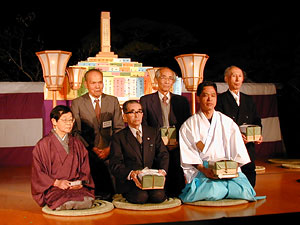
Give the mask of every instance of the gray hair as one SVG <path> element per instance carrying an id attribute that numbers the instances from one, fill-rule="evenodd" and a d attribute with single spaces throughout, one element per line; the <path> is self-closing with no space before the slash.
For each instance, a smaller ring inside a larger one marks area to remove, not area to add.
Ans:
<path id="1" fill-rule="evenodd" d="M 224 72 L 224 77 L 228 76 L 230 72 L 233 68 L 237 68 L 241 70 L 245 80 L 246 76 L 246 72 L 244 71 L 240 68 L 237 66 L 233 65 L 228 67 L 227 67 Z"/>
<path id="2" fill-rule="evenodd" d="M 173 72 L 173 77 L 174 75 L 173 79 L 174 77 L 174 81 L 176 81 L 176 76 L 177 76 L 175 72 L 174 71 L 167 67 L 162 67 L 158 69 L 155 73 L 155 78 L 158 79 L 161 75 L 161 70 L 166 69 L 167 69 Z"/>

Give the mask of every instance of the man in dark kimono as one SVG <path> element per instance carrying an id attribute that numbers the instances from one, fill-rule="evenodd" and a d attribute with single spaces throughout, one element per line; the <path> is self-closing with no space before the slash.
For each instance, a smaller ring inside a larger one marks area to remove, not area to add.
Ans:
<path id="1" fill-rule="evenodd" d="M 31 189 L 33 198 L 41 207 L 45 205 L 54 210 L 91 208 L 94 200 L 94 183 L 91 177 L 88 157 L 88 153 L 81 141 L 78 139 L 69 135 L 73 127 L 74 119 L 71 111 L 68 107 L 59 105 L 54 108 L 50 114 L 50 118 L 53 125 L 53 128 L 50 133 L 38 142 L 33 151 L 32 175 L 31 182 Z"/>

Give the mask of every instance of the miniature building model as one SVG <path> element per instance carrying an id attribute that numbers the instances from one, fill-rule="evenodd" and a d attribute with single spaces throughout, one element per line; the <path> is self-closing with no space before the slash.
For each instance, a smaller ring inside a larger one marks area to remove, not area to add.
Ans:
<path id="1" fill-rule="evenodd" d="M 153 92 L 150 77 L 146 69 L 153 68 L 152 66 L 143 66 L 143 64 L 139 62 L 134 62 L 129 58 L 120 58 L 113 52 L 111 52 L 110 33 L 110 12 L 101 12 L 101 51 L 94 57 L 88 57 L 87 60 L 78 62 L 75 66 L 84 67 L 88 70 L 94 68 L 101 70 L 103 74 L 104 87 L 103 92 L 106 94 L 117 96 L 121 104 L 125 101 L 131 99 L 138 99 L 142 96 Z M 72 90 L 69 86 L 67 77 L 64 82 L 64 87 L 58 94 L 57 98 L 61 100 L 71 100 L 86 93 L 87 91 L 82 82 L 81 88 L 77 90 Z M 181 94 L 181 78 L 178 77 L 173 87 L 173 93 Z M 51 93 L 45 88 L 45 99 L 51 99 Z"/>

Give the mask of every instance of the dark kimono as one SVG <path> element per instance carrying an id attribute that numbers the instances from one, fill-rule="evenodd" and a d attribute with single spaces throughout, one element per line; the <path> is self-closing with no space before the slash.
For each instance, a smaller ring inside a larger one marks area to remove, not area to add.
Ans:
<path id="1" fill-rule="evenodd" d="M 69 141 L 68 145 L 69 149 L 69 154 L 64 148 L 54 133 L 50 132 L 47 136 L 41 139 L 37 144 L 33 150 L 32 176 L 31 181 L 31 188 L 33 199 L 41 206 L 48 205 L 50 209 L 55 209 L 61 205 L 68 201 L 83 201 L 85 196 L 94 198 L 94 183 L 91 177 L 88 157 L 88 153 L 81 141 L 69 135 Z M 64 190 L 53 186 L 56 179 L 73 181 L 78 180 L 84 181 L 84 186 L 80 189 L 74 190 L 70 189 Z"/>

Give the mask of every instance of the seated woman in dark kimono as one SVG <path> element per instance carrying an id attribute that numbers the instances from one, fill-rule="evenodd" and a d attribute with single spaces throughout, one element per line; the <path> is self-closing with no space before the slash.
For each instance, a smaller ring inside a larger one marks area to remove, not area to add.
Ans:
<path id="1" fill-rule="evenodd" d="M 91 208 L 94 200 L 94 183 L 91 177 L 88 157 L 88 153 L 81 141 L 70 135 L 73 126 L 74 120 L 71 110 L 67 106 L 58 105 L 50 112 L 50 118 L 53 125 L 53 128 L 50 133 L 39 141 L 32 152 L 33 156 L 31 185 L 31 189 L 33 198 L 41 207 L 45 205 L 54 210 Z"/>

